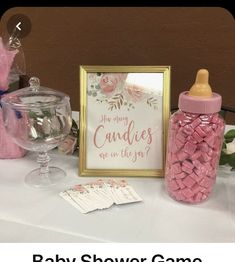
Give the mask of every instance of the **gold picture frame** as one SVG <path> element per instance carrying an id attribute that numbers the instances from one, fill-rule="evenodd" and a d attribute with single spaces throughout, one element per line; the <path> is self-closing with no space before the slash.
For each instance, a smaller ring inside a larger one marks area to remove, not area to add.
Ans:
<path id="1" fill-rule="evenodd" d="M 80 124 L 79 163 L 79 174 L 82 176 L 107 176 L 162 177 L 164 174 L 167 134 L 170 111 L 170 66 L 80 66 Z M 133 131 L 135 126 L 142 130 Z"/>

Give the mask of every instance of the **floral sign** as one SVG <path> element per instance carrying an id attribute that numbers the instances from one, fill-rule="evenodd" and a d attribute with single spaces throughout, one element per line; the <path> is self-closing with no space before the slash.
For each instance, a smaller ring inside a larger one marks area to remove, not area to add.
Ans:
<path id="1" fill-rule="evenodd" d="M 81 101 L 80 138 L 80 175 L 114 175 L 125 176 L 129 175 L 136 176 L 152 176 L 162 175 L 164 159 L 165 139 L 166 128 L 169 112 L 169 67 L 135 67 L 132 69 L 129 67 L 81 67 Z"/>

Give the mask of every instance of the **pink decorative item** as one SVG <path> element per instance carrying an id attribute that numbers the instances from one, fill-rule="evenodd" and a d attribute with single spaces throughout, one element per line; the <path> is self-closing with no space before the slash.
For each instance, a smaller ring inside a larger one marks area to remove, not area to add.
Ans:
<path id="1" fill-rule="evenodd" d="M 221 96 L 212 92 L 208 82 L 209 75 L 207 70 L 201 69 L 198 72 L 195 84 L 192 87 L 189 92 L 184 92 L 180 94 L 179 101 L 179 111 L 173 114 L 170 120 L 169 130 L 165 173 L 166 187 L 169 194 L 174 199 L 182 202 L 194 204 L 199 203 L 207 199 L 211 192 L 216 179 L 216 170 L 218 165 L 223 137 L 224 129 L 224 120 L 217 114 L 220 110 L 222 101 Z"/>
<path id="2" fill-rule="evenodd" d="M 0 108 L 0 158 L 2 159 L 6 159 L 19 158 L 24 156 L 26 152 L 25 150 L 21 148 L 13 142 L 12 138 L 8 135 L 5 129 L 3 121 L 3 114 L 1 106 Z M 18 51 L 17 50 L 13 50 L 13 51 L 7 49 L 3 44 L 2 38 L 0 38 L 0 102 L 1 100 L 1 96 L 3 96 L 7 91 L 9 87 L 8 84 L 8 79 L 11 67 L 14 60 L 14 58 Z"/>
<path id="3" fill-rule="evenodd" d="M 19 158 L 23 157 L 26 153 L 26 150 L 25 150 L 14 143 L 12 139 L 7 133 L 4 126 L 2 114 L 2 110 L 0 108 L 0 159 L 10 159 Z"/>
<path id="4" fill-rule="evenodd" d="M 8 78 L 12 64 L 14 60 L 15 55 L 18 53 L 18 50 L 9 50 L 4 46 L 1 36 L 0 39 L 0 89 L 1 91 L 5 91 L 9 88 L 8 85 Z"/>

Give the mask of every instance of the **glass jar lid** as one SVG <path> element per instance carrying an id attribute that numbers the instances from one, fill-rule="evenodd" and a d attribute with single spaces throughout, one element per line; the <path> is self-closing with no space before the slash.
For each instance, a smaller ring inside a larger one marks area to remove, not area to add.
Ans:
<path id="1" fill-rule="evenodd" d="M 53 107 L 66 104 L 70 100 L 69 96 L 59 91 L 51 89 L 46 87 L 40 86 L 40 82 L 39 78 L 35 77 L 31 77 L 29 81 L 29 87 L 23 88 L 5 95 L 1 100 L 2 104 L 8 105 L 15 108 L 25 108 L 30 109 L 40 108 L 40 109 Z"/>

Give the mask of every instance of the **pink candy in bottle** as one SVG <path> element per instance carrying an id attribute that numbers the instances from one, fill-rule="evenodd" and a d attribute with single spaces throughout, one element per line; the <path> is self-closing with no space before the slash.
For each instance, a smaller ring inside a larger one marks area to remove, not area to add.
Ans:
<path id="1" fill-rule="evenodd" d="M 212 92 L 211 88 L 208 82 L 209 74 L 207 70 L 202 69 L 197 72 L 196 81 L 189 91 L 182 92 L 179 97 L 179 110 L 171 116 L 169 126 L 167 151 L 165 173 L 165 179 L 167 191 L 172 198 L 179 201 L 187 203 L 199 203 L 207 199 L 211 192 L 216 179 L 216 171 L 219 161 L 225 125 L 224 121 L 218 114 L 221 108 L 222 99 L 219 94 Z"/>

